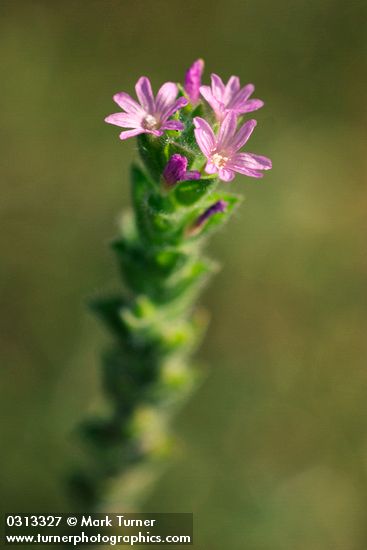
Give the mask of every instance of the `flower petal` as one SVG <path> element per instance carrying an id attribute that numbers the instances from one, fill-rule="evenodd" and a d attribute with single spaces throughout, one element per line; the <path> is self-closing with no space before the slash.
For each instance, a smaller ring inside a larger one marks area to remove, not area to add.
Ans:
<path id="1" fill-rule="evenodd" d="M 155 111 L 155 103 L 150 81 L 148 78 L 143 76 L 138 81 L 135 87 L 137 96 L 142 106 L 147 113 L 154 115 Z"/>
<path id="2" fill-rule="evenodd" d="M 238 153 L 233 156 L 229 164 L 233 169 L 237 170 L 237 167 L 243 167 L 247 169 L 256 170 L 268 170 L 272 168 L 272 163 L 270 159 L 264 156 L 258 155 L 251 153 Z"/>
<path id="3" fill-rule="evenodd" d="M 227 105 L 231 100 L 236 95 L 240 88 L 240 82 L 239 77 L 235 76 L 231 76 L 226 86 L 225 85 L 224 99 L 224 103 Z"/>
<path id="4" fill-rule="evenodd" d="M 175 120 L 172 120 L 165 122 L 161 127 L 162 130 L 174 130 L 181 131 L 184 129 L 184 125 L 181 121 Z"/>
<path id="5" fill-rule="evenodd" d="M 222 181 L 224 181 L 228 182 L 233 180 L 235 176 L 235 172 L 227 168 L 221 168 L 218 173 L 219 177 Z"/>
<path id="6" fill-rule="evenodd" d="M 165 109 L 163 113 L 161 113 L 161 119 L 162 121 L 166 120 L 171 116 L 178 110 L 185 106 L 189 103 L 187 99 L 184 97 L 179 97 L 176 101 Z"/>
<path id="7" fill-rule="evenodd" d="M 160 129 L 156 130 L 145 130 L 145 132 L 153 135 L 157 137 L 158 137 L 162 136 L 164 132 Z"/>
<path id="8" fill-rule="evenodd" d="M 248 121 L 240 128 L 232 141 L 232 145 L 235 151 L 239 150 L 248 140 L 257 124 L 257 121 L 254 119 L 252 119 Z"/>
<path id="9" fill-rule="evenodd" d="M 142 128 L 139 128 L 131 130 L 121 132 L 119 136 L 121 140 L 124 140 L 138 135 L 145 132 L 146 131 Z"/>
<path id="10" fill-rule="evenodd" d="M 208 123 L 203 119 L 199 117 L 195 117 L 193 120 L 195 127 L 195 134 L 196 140 L 201 150 L 208 159 L 212 152 L 216 147 L 217 143 L 216 138 L 212 129 Z"/>
<path id="11" fill-rule="evenodd" d="M 136 128 L 141 127 L 141 117 L 136 115 L 131 114 L 127 113 L 119 112 L 108 116 L 104 119 L 107 123 L 122 127 L 129 128 Z"/>
<path id="12" fill-rule="evenodd" d="M 144 116 L 144 111 L 142 107 L 128 94 L 124 92 L 119 92 L 113 96 L 113 99 L 117 104 L 120 107 L 128 113 Z"/>
<path id="13" fill-rule="evenodd" d="M 253 92 L 254 92 L 255 88 L 253 84 L 247 84 L 247 85 L 237 92 L 228 106 L 228 108 L 233 108 L 231 109 L 239 108 L 245 103 Z"/>
<path id="14" fill-rule="evenodd" d="M 177 85 L 172 82 L 167 82 L 161 86 L 156 97 L 156 114 L 163 113 L 166 109 L 172 105 L 177 96 L 178 90 Z"/>
<path id="15" fill-rule="evenodd" d="M 225 86 L 222 80 L 219 76 L 214 73 L 211 76 L 211 82 L 212 92 L 215 98 L 219 100 L 219 101 L 223 101 L 223 98 L 225 90 Z"/>
<path id="16" fill-rule="evenodd" d="M 201 94 L 214 111 L 215 113 L 220 112 L 221 112 L 224 106 L 215 98 L 210 87 L 208 86 L 201 86 L 200 88 L 200 92 Z"/>
<path id="17" fill-rule="evenodd" d="M 258 171 L 247 168 L 243 168 L 239 169 L 236 169 L 236 172 L 240 173 L 249 177 L 253 177 L 258 179 L 263 178 L 264 175 L 263 172 Z"/>
<path id="18" fill-rule="evenodd" d="M 220 150 L 224 150 L 227 148 L 232 147 L 232 143 L 234 136 L 236 132 L 237 124 L 237 115 L 233 111 L 229 111 L 225 116 L 221 124 L 218 136 L 218 147 Z"/>
<path id="19" fill-rule="evenodd" d="M 248 153 L 238 153 L 227 163 L 227 167 L 232 170 L 250 177 L 261 178 L 264 176 L 261 170 L 266 170 L 271 168 L 271 161 L 265 157 L 262 157 Z"/>
<path id="20" fill-rule="evenodd" d="M 233 109 L 235 110 L 242 113 L 247 113 L 255 111 L 263 107 L 264 103 L 262 100 L 258 99 L 250 99 L 245 102 L 242 106 L 243 107 L 235 108 Z"/>
<path id="21" fill-rule="evenodd" d="M 213 174 L 217 173 L 218 169 L 213 162 L 209 160 L 206 165 L 205 168 L 205 172 L 209 174 Z"/>

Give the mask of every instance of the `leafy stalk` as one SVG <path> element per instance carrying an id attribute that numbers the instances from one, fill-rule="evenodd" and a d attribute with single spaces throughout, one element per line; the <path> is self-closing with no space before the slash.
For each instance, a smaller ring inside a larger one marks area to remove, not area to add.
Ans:
<path id="1" fill-rule="evenodd" d="M 196 304 L 201 291 L 218 265 L 204 255 L 204 247 L 209 237 L 228 220 L 241 197 L 226 191 L 224 185 L 219 186 L 217 176 L 228 181 L 234 176 L 225 167 L 245 173 L 239 164 L 248 166 L 248 175 L 260 178 L 259 171 L 270 167 L 270 161 L 264 157 L 243 154 L 235 156 L 236 152 L 250 135 L 257 122 L 249 121 L 235 134 L 237 116 L 230 112 L 218 130 L 216 138 L 203 118 L 203 105 L 196 101 L 192 106 L 181 96 L 175 103 L 176 115 L 167 124 L 177 130 L 156 131 L 157 111 L 148 112 L 141 123 L 140 106 L 124 93 L 115 95 L 115 101 L 126 109 L 132 109 L 131 113 L 110 115 L 105 121 L 122 126 L 122 121 L 137 119 L 140 126 L 138 139 L 139 163 L 133 165 L 130 172 L 132 210 L 124 213 L 119 233 L 112 244 L 122 282 L 121 292 L 111 296 L 95 299 L 91 304 L 92 309 L 101 319 L 111 335 L 111 345 L 104 353 L 102 363 L 103 388 L 109 408 L 105 415 L 87 420 L 80 428 L 87 449 L 84 462 L 72 476 L 71 483 L 74 494 L 86 510 L 98 507 L 118 476 L 129 473 L 134 467 L 153 462 L 156 457 L 164 456 L 170 451 L 169 422 L 178 407 L 196 387 L 202 375 L 201 370 L 191 360 L 205 332 L 208 317 Z M 142 106 L 147 110 L 150 82 L 143 76 L 137 83 L 137 90 Z M 197 72 L 191 78 L 198 91 L 203 65 L 200 59 L 192 69 Z M 207 161 L 217 164 L 219 174 L 209 175 L 203 171 Z M 207 150 L 207 134 L 213 142 L 217 140 L 217 149 Z M 175 85 L 168 83 L 161 88 L 170 96 Z M 233 156 L 229 157 L 229 136 L 233 142 Z M 130 137 L 131 131 L 121 133 L 121 140 Z M 228 139 L 220 135 L 222 125 L 226 130 Z M 232 81 L 230 92 L 234 92 L 237 81 Z M 190 167 L 191 172 L 184 172 L 181 166 Z M 176 176 L 179 168 L 185 177 Z"/>

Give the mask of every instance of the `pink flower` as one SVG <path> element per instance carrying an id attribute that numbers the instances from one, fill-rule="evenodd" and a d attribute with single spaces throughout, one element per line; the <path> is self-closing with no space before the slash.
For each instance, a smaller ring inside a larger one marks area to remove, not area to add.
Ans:
<path id="1" fill-rule="evenodd" d="M 200 86 L 200 92 L 215 112 L 216 117 L 218 121 L 222 121 L 225 115 L 229 111 L 233 111 L 238 115 L 254 111 L 262 107 L 264 103 L 258 99 L 249 99 L 255 88 L 253 84 L 248 84 L 241 89 L 239 77 L 231 76 L 226 86 L 217 74 L 211 74 L 211 86 Z"/>
<path id="2" fill-rule="evenodd" d="M 189 98 L 191 103 L 195 105 L 199 101 L 200 95 L 200 90 L 202 74 L 204 69 L 204 61 L 201 59 L 197 59 L 186 72 L 185 77 L 184 88 Z"/>
<path id="3" fill-rule="evenodd" d="M 178 110 L 188 104 L 188 100 L 183 97 L 177 99 L 178 89 L 177 85 L 171 82 L 164 83 L 159 90 L 155 99 L 153 95 L 150 80 L 146 77 L 141 77 L 136 84 L 135 88 L 140 104 L 125 92 L 121 92 L 114 95 L 113 100 L 126 112 L 120 112 L 112 114 L 105 118 L 105 122 L 118 126 L 131 129 L 120 133 L 120 139 L 124 140 L 142 133 L 149 133 L 157 136 L 161 136 L 164 130 L 184 130 L 184 125 L 179 120 L 167 120 Z"/>
<path id="4" fill-rule="evenodd" d="M 201 150 L 208 160 L 204 171 L 210 174 L 218 173 L 219 178 L 224 181 L 231 181 L 234 177 L 236 172 L 256 178 L 260 178 L 264 175 L 259 171 L 271 169 L 272 165 L 271 160 L 263 156 L 256 155 L 251 153 L 241 153 L 237 151 L 247 142 L 257 123 L 256 120 L 248 120 L 237 132 L 237 116 L 233 111 L 229 111 L 225 117 L 216 136 L 208 123 L 203 119 L 199 117 L 194 118 L 196 140 Z"/>

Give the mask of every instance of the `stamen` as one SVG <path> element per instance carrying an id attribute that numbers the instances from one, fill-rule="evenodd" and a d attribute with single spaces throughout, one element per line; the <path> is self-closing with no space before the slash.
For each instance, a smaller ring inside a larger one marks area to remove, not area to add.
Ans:
<path id="1" fill-rule="evenodd" d="M 152 115 L 148 114 L 144 119 L 142 123 L 142 125 L 145 129 L 150 130 L 154 130 L 158 129 L 159 125 L 159 123 L 157 119 Z"/>
<path id="2" fill-rule="evenodd" d="M 224 168 L 227 163 L 229 159 L 229 157 L 216 153 L 212 155 L 212 161 L 214 164 L 218 169 L 223 168 Z"/>

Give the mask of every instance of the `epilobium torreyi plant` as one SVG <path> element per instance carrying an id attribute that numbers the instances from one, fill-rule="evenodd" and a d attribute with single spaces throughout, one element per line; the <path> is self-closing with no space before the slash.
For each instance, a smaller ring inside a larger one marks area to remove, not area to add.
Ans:
<path id="1" fill-rule="evenodd" d="M 137 137 L 140 163 L 132 165 L 131 174 L 132 210 L 123 216 L 119 235 L 112 245 L 115 252 L 123 281 L 123 290 L 115 295 L 95 300 L 92 305 L 105 322 L 115 341 L 103 358 L 103 380 L 110 407 L 104 418 L 88 421 L 83 426 L 83 432 L 92 446 L 84 469 L 74 477 L 74 486 L 85 503 L 93 507 L 98 503 L 116 475 L 129 472 L 133 466 L 165 453 L 167 449 L 166 423 L 175 408 L 194 387 L 200 377 L 200 370 L 191 364 L 191 357 L 201 338 L 206 325 L 206 316 L 196 308 L 197 297 L 205 282 L 217 266 L 203 254 L 203 247 L 211 233 L 226 222 L 240 200 L 239 196 L 228 191 L 227 183 L 238 173 L 253 178 L 261 178 L 265 170 L 271 169 L 271 161 L 266 157 L 241 150 L 247 143 L 256 125 L 255 119 L 246 120 L 246 114 L 262 107 L 263 101 L 249 98 L 255 87 L 251 84 L 241 87 L 238 77 L 232 75 L 226 86 L 218 75 L 212 74 L 210 87 L 201 85 L 204 62 L 198 59 L 186 73 L 183 87 L 171 82 L 163 84 L 155 97 L 148 77 L 141 77 L 135 87 L 137 99 L 122 91 L 113 97 L 120 110 L 106 118 L 106 122 L 122 128 L 120 140 Z"/>

